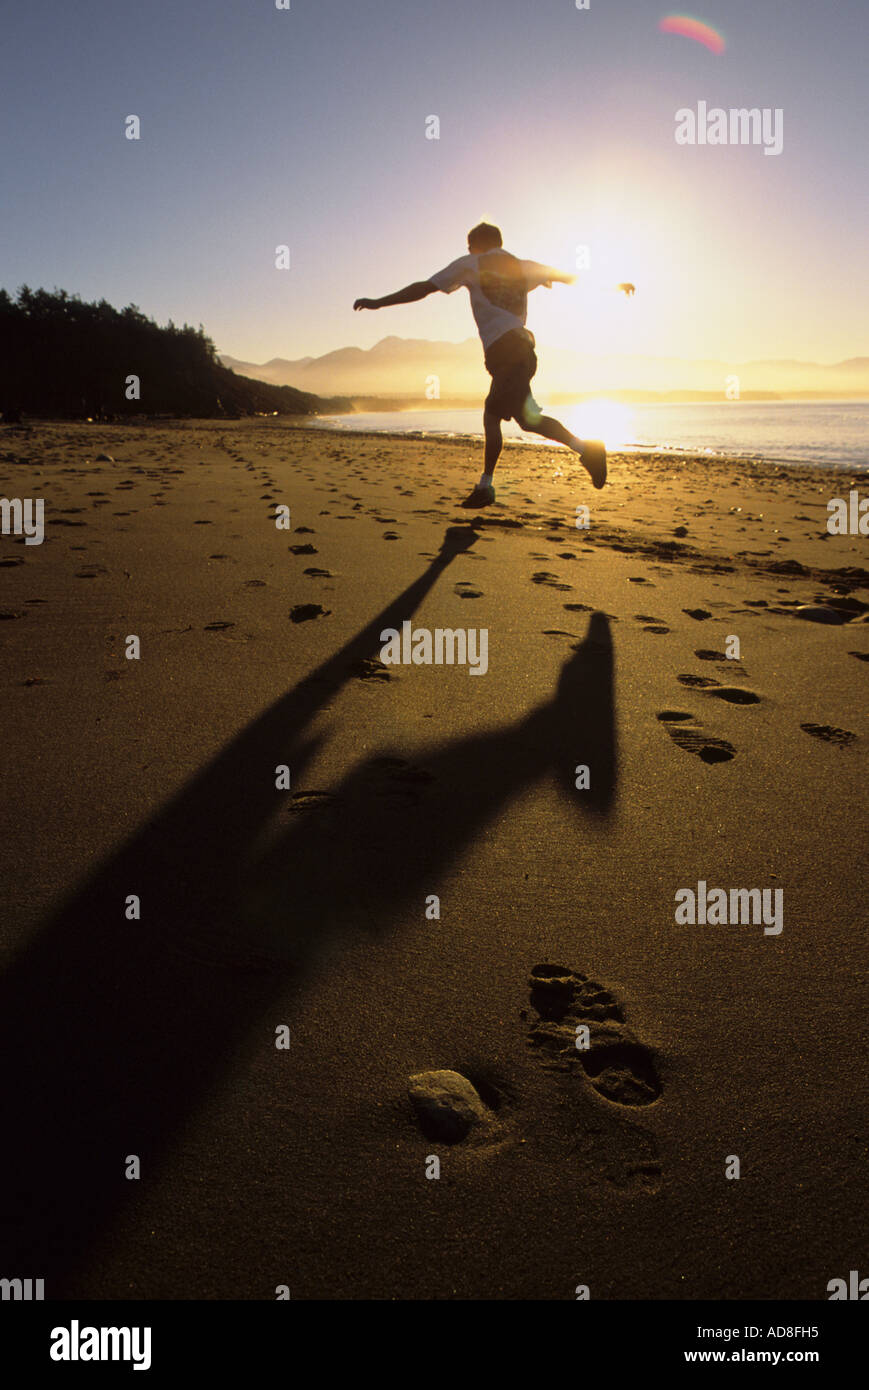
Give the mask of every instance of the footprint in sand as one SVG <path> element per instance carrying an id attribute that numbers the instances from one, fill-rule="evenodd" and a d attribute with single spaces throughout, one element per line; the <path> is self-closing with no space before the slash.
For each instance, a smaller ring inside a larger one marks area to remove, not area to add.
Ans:
<path id="1" fill-rule="evenodd" d="M 735 756 L 736 748 L 727 741 L 706 734 L 702 729 L 681 727 L 682 723 L 693 719 L 694 715 L 670 711 L 664 711 L 658 714 L 658 719 L 663 722 L 672 740 L 685 751 L 696 755 L 706 763 L 717 763 L 731 760 Z"/>
<path id="2" fill-rule="evenodd" d="M 599 983 L 564 966 L 546 963 L 534 966 L 530 978 L 530 1002 L 538 1017 L 529 1030 L 528 1043 L 540 1054 L 542 1065 L 548 1069 L 571 1074 L 583 1074 L 594 1089 L 607 1101 L 620 1106 L 646 1106 L 660 1098 L 662 1089 L 650 1051 L 638 1041 L 625 1024 L 623 1008 L 613 994 Z M 587 1041 L 588 1047 L 577 1047 L 577 1041 Z"/>
<path id="3" fill-rule="evenodd" d="M 849 731 L 832 726 L 824 726 L 811 723 L 804 723 L 800 725 L 802 730 L 813 736 L 841 747 L 847 746 L 857 741 L 857 735 Z"/>
<path id="4" fill-rule="evenodd" d="M 557 576 L 547 571 L 537 571 L 531 577 L 531 582 L 538 584 L 547 586 L 557 590 L 566 591 L 570 590 L 573 586 L 558 580 Z"/>
<path id="5" fill-rule="evenodd" d="M 721 652 L 707 649 L 700 649 L 695 651 L 695 656 L 699 659 L 705 661 L 717 661 L 719 662 L 727 660 L 726 654 Z"/>
<path id="6" fill-rule="evenodd" d="M 454 593 L 459 597 L 463 599 L 475 599 L 483 596 L 483 592 L 475 588 L 470 582 L 464 581 L 458 581 L 454 587 Z"/>
<path id="7" fill-rule="evenodd" d="M 303 543 L 305 544 L 291 545 L 288 548 L 291 553 L 297 555 L 312 555 L 318 553 L 317 549 L 310 543 Z"/>
<path id="8" fill-rule="evenodd" d="M 477 530 L 487 528 L 514 529 L 523 529 L 524 522 L 516 518 L 494 516 L 490 514 L 485 516 L 478 515 L 468 519 L 461 519 L 464 523 Z"/>
<path id="9" fill-rule="evenodd" d="M 324 578 L 329 577 L 334 577 L 333 572 L 326 569 L 311 566 L 305 568 L 303 571 L 304 574 L 312 577 L 320 577 Z"/>
<path id="10" fill-rule="evenodd" d="M 698 621 L 702 621 L 711 618 L 712 614 L 706 610 L 698 608 L 690 610 L 684 608 L 683 612 L 687 615 Z"/>
<path id="11" fill-rule="evenodd" d="M 761 703 L 761 697 L 752 691 L 740 687 L 716 685 L 708 689 L 708 695 L 720 699 L 732 704 L 749 705 Z"/>
<path id="12" fill-rule="evenodd" d="M 686 687 L 701 689 L 711 696 L 731 704 L 744 705 L 753 705 L 761 702 L 761 697 L 754 692 L 743 687 L 725 686 L 713 678 L 686 673 L 676 676 L 677 681 Z"/>
<path id="13" fill-rule="evenodd" d="M 869 652 L 849 651 L 848 655 L 851 655 L 857 659 L 863 661 L 869 661 Z"/>
<path id="14" fill-rule="evenodd" d="M 689 673 L 678 674 L 676 678 L 678 682 L 687 687 L 696 688 L 706 688 L 718 686 L 720 683 L 713 678 L 696 675 Z"/>
<path id="15" fill-rule="evenodd" d="M 357 679 L 368 681 L 370 680 L 385 681 L 396 679 L 391 668 L 386 666 L 383 662 L 375 658 L 363 658 L 349 664 L 347 668 L 349 674 Z"/>
<path id="16" fill-rule="evenodd" d="M 291 621 L 296 624 L 312 620 L 321 616 L 328 616 L 331 610 L 326 610 L 319 604 L 310 603 L 295 605 L 290 611 L 289 616 Z"/>
<path id="17" fill-rule="evenodd" d="M 289 800 L 282 805 L 280 812 L 281 817 L 305 815 L 330 812 L 336 808 L 339 800 L 335 794 L 329 791 L 312 789 L 292 794 Z"/>

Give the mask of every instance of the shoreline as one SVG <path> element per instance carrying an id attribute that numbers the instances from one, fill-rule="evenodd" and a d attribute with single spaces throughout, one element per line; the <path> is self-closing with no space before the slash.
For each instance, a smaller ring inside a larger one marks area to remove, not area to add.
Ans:
<path id="1" fill-rule="evenodd" d="M 758 470 L 767 468 L 777 473 L 795 470 L 795 475 L 801 478 L 812 472 L 827 478 L 834 473 L 863 483 L 869 475 L 869 462 L 863 468 L 841 464 L 821 464 L 809 461 L 803 464 L 784 459 L 765 458 L 761 455 L 745 455 L 714 452 L 706 453 L 688 447 L 682 449 L 634 445 L 607 451 L 609 460 L 633 463 L 656 461 L 669 464 L 686 463 L 732 467 L 755 466 Z M 306 424 L 292 427 L 329 431 L 342 437 L 369 438 L 373 436 L 397 442 L 412 440 L 435 444 L 481 445 L 484 437 L 482 431 L 478 434 L 455 432 L 433 432 L 421 430 L 367 430 L 332 426 L 325 419 L 321 425 Z M 563 447 L 546 440 L 504 437 L 504 449 L 559 450 Z"/>
<path id="2" fill-rule="evenodd" d="M 244 433 L 255 430 L 309 433 L 314 437 L 326 434 L 343 439 L 422 443 L 439 447 L 482 448 L 483 434 L 392 429 L 372 430 L 332 424 L 332 419 L 350 420 L 354 416 L 338 417 L 290 416 L 251 416 L 239 419 L 201 418 L 143 418 L 108 422 L 55 419 L 35 420 L 18 425 L 8 425 L 0 433 L 0 462 L 4 459 L 3 443 L 29 437 L 34 431 L 51 428 L 79 431 L 118 431 L 120 440 L 127 437 L 129 431 L 238 430 Z M 691 448 L 661 448 L 654 446 L 637 446 L 608 450 L 610 466 L 620 463 L 631 465 L 659 464 L 668 466 L 689 465 L 711 469 L 750 469 L 758 476 L 766 472 L 771 476 L 792 478 L 796 481 L 813 478 L 826 484 L 833 476 L 858 487 L 867 481 L 869 462 L 864 466 L 836 463 L 824 464 L 808 459 L 804 462 L 766 458 L 760 454 L 745 455 L 723 452 L 705 452 Z M 504 437 L 504 448 L 510 452 L 527 450 L 534 454 L 550 453 L 570 461 L 571 451 L 550 441 L 527 438 Z"/>

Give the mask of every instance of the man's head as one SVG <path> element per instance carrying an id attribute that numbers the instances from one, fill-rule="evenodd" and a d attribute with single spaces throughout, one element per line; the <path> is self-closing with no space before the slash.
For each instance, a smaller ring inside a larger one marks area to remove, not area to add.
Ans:
<path id="1" fill-rule="evenodd" d="M 486 222 L 482 222 L 469 231 L 467 239 L 469 254 L 481 254 L 485 252 L 502 247 L 502 236 L 499 228 Z"/>

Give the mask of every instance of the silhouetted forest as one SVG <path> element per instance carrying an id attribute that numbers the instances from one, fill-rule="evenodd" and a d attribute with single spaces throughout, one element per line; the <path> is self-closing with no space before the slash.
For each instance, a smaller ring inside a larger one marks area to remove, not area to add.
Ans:
<path id="1" fill-rule="evenodd" d="M 24 285 L 14 298 L 0 288 L 0 414 L 7 423 L 28 416 L 103 419 L 166 414 L 201 418 L 248 415 L 261 412 L 300 415 L 351 409 L 348 400 L 323 398 L 285 386 L 278 387 L 238 376 L 219 362 L 215 347 L 202 328 L 159 326 L 132 304 L 119 312 L 104 300 L 92 304 L 64 291 L 32 290 Z M 138 378 L 138 400 L 135 391 L 131 377 Z"/>

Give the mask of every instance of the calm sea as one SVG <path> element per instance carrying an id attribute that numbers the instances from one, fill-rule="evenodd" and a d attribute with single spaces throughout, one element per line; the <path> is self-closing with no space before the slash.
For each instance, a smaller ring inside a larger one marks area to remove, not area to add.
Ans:
<path id="1" fill-rule="evenodd" d="M 654 450 L 757 458 L 774 462 L 869 470 L 869 402 L 746 402 L 630 405 L 601 399 L 570 406 L 551 407 L 551 412 L 581 438 L 602 438 L 609 449 Z M 448 436 L 480 436 L 483 428 L 481 410 L 440 410 L 353 414 L 324 417 L 317 423 L 332 428 Z M 512 421 L 504 426 L 504 437 L 546 445 L 533 435 L 523 434 Z"/>

